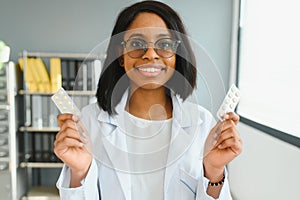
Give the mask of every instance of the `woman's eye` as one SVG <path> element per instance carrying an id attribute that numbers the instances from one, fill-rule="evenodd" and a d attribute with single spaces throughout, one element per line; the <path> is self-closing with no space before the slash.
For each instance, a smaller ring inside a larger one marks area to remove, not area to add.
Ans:
<path id="1" fill-rule="evenodd" d="M 160 49 L 168 49 L 173 45 L 169 42 L 160 42 L 158 45 Z"/>
<path id="2" fill-rule="evenodd" d="M 135 40 L 136 41 L 131 41 L 130 44 L 131 47 L 136 48 L 143 48 L 144 46 L 144 42 L 143 41 Z"/>

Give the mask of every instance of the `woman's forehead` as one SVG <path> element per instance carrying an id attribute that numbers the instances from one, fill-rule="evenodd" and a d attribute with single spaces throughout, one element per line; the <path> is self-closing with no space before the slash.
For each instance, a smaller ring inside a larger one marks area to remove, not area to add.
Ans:
<path id="1" fill-rule="evenodd" d="M 171 37 L 172 35 L 170 30 L 166 28 L 152 27 L 148 27 L 146 28 L 140 28 L 127 30 L 124 35 L 124 39 L 128 39 L 134 37 L 138 37 L 147 39 L 148 37 L 149 39 L 154 38 Z"/>
<path id="2" fill-rule="evenodd" d="M 156 37 L 162 34 L 168 35 L 167 34 L 171 35 L 166 24 L 164 20 L 158 15 L 154 13 L 142 12 L 137 15 L 130 25 L 125 33 L 125 39 L 129 37 L 133 34 L 139 34 L 146 37 Z"/>

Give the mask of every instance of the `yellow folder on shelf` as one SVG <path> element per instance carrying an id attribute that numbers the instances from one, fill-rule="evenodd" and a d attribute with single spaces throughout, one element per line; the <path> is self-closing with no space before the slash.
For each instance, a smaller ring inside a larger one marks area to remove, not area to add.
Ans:
<path id="1" fill-rule="evenodd" d="M 25 60 L 26 64 L 25 79 L 26 88 L 27 87 L 30 93 L 31 92 L 37 92 L 39 91 L 37 82 L 33 74 L 34 68 L 33 63 L 30 57 Z M 22 71 L 24 71 L 24 63 L 25 65 L 23 58 L 19 58 L 19 64 Z"/>
<path id="2" fill-rule="evenodd" d="M 37 58 L 33 60 L 35 61 L 34 62 L 35 70 L 37 73 L 37 80 L 40 81 L 39 84 L 39 91 L 42 92 L 51 92 L 51 86 L 50 79 L 48 71 L 44 62 L 41 58 Z"/>
<path id="3" fill-rule="evenodd" d="M 31 71 L 32 75 L 35 80 L 35 82 L 37 86 L 38 90 L 38 92 L 44 92 L 44 89 L 42 77 L 40 76 L 39 71 L 37 68 L 38 67 L 36 63 L 36 59 L 34 58 L 30 58 L 26 59 L 28 60 L 28 65 Z"/>
<path id="4" fill-rule="evenodd" d="M 62 87 L 62 80 L 61 63 L 61 59 L 59 58 L 50 58 L 50 71 L 51 89 L 53 93 L 54 93 L 58 91 L 58 89 Z"/>

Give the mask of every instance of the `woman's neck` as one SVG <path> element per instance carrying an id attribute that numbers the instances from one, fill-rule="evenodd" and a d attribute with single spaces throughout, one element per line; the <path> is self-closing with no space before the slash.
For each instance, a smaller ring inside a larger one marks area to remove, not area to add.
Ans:
<path id="1" fill-rule="evenodd" d="M 161 88 L 153 89 L 147 89 L 139 88 L 130 91 L 130 95 L 129 100 L 126 106 L 126 110 L 131 114 L 137 117 L 149 120 L 161 120 L 168 119 L 172 117 L 172 104 L 171 99 L 170 97 L 166 95 L 166 88 L 164 87 L 159 87 Z"/>

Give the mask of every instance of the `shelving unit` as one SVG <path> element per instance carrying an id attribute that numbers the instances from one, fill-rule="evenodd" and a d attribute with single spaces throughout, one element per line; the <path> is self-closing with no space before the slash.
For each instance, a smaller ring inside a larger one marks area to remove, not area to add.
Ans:
<path id="1" fill-rule="evenodd" d="M 54 159 L 53 146 L 54 139 L 56 134 L 59 130 L 59 126 L 34 126 L 33 123 L 34 114 L 32 110 L 33 106 L 33 98 L 41 98 L 46 99 L 48 103 L 53 105 L 50 110 L 50 115 L 55 115 L 59 114 L 56 108 L 50 98 L 54 93 L 50 91 L 33 91 L 35 92 L 30 91 L 26 83 L 26 79 L 25 75 L 28 66 L 26 66 L 28 58 L 40 58 L 42 59 L 59 58 L 63 61 L 88 62 L 92 62 L 95 60 L 101 61 L 102 56 L 98 56 L 90 54 L 56 53 L 28 52 L 24 51 L 20 55 L 23 60 L 23 89 L 17 91 L 19 95 L 23 96 L 24 114 L 24 123 L 19 128 L 19 133 L 23 135 L 24 143 L 24 153 L 22 161 L 18 164 L 20 168 L 26 169 L 27 182 L 26 193 L 22 198 L 22 200 L 33 200 L 37 199 L 42 200 L 54 200 L 59 199 L 58 191 L 55 186 L 56 178 L 54 180 L 49 186 L 44 185 L 42 180 L 39 179 L 50 174 L 43 174 L 43 170 L 53 170 L 56 172 L 51 172 L 51 177 L 58 176 L 63 163 L 57 159 Z M 88 101 L 94 97 L 96 92 L 95 93 L 95 88 L 86 88 L 82 90 L 73 90 L 68 88 L 67 93 L 75 98 L 82 98 Z M 47 137 L 51 138 L 49 152 L 42 151 L 40 153 L 37 146 L 44 146 L 38 143 L 40 141 L 44 141 Z M 45 152 L 49 159 L 48 152 L 52 156 L 50 160 L 43 160 Z M 62 70 L 65 66 L 61 66 Z M 49 66 L 47 66 L 49 73 Z"/>
<path id="2" fill-rule="evenodd" d="M 18 171 L 18 165 L 17 167 L 18 159 L 17 134 L 16 134 L 18 123 L 17 125 L 16 116 L 17 105 L 16 100 L 17 91 L 16 72 L 16 68 L 14 62 L 7 62 L 0 71 L 0 93 L 1 97 L 0 104 L 0 151 L 0 194 L 0 200 L 12 200 L 19 199 L 22 192 L 22 188 L 17 186 L 23 185 L 21 183 L 17 184 L 18 178 L 22 183 L 21 179 L 22 179 L 21 171 Z"/>

